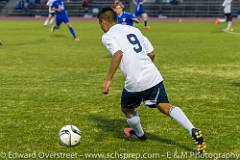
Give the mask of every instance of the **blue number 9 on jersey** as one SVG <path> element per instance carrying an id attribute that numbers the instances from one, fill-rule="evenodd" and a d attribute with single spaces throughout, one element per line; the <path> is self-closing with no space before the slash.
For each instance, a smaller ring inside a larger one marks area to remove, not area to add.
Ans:
<path id="1" fill-rule="evenodd" d="M 127 37 L 128 41 L 135 46 L 133 49 L 136 53 L 138 53 L 142 51 L 142 47 L 136 35 L 132 34 L 128 34 Z"/>

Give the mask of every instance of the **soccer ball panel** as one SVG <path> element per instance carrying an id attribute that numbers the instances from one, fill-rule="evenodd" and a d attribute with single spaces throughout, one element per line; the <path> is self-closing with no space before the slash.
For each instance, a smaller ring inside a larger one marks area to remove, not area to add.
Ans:
<path id="1" fill-rule="evenodd" d="M 59 135 L 61 144 L 65 145 L 66 146 L 73 146 L 77 145 L 80 141 L 81 137 L 80 133 L 80 129 L 73 125 L 67 125 L 63 127 L 62 127 L 60 131 L 59 130 Z"/>

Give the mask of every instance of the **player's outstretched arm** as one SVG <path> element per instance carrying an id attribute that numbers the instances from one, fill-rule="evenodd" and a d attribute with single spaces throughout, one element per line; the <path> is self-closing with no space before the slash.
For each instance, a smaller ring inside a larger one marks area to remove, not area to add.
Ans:
<path id="1" fill-rule="evenodd" d="M 140 23 L 140 20 L 137 18 L 133 18 L 132 20 L 136 23 Z"/>
<path id="2" fill-rule="evenodd" d="M 122 51 L 118 50 L 117 52 L 113 54 L 111 62 L 108 73 L 106 79 L 103 83 L 102 88 L 102 93 L 104 94 L 108 94 L 109 90 L 113 77 L 116 72 L 118 68 L 122 58 L 122 53 L 123 55 Z"/>

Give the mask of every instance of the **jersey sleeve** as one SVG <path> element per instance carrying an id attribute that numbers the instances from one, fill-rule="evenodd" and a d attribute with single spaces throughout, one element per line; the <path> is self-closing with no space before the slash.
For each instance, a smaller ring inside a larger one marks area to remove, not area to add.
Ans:
<path id="1" fill-rule="evenodd" d="M 154 49 L 151 43 L 148 39 L 147 37 L 143 36 L 144 43 L 144 47 L 145 49 L 147 54 L 148 54 L 154 51 Z"/>
<path id="2" fill-rule="evenodd" d="M 115 40 L 114 39 L 114 38 L 108 35 L 104 35 L 102 38 L 102 42 L 104 45 L 113 56 L 117 51 L 121 50 L 119 46 Z"/>
<path id="3" fill-rule="evenodd" d="M 50 7 L 53 8 L 57 8 L 56 5 L 56 4 L 57 3 L 53 2 Z"/>

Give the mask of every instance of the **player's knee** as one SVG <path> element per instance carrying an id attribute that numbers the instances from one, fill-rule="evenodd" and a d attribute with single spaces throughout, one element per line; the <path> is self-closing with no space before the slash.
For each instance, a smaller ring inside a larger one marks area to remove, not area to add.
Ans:
<path id="1" fill-rule="evenodd" d="M 172 107 L 172 105 L 168 103 L 161 103 L 158 105 L 158 109 L 163 113 L 167 115 L 169 115 L 170 111 Z"/>
<path id="2" fill-rule="evenodd" d="M 133 110 L 135 109 L 121 108 L 122 112 L 124 113 L 127 118 L 129 118 L 133 117 L 135 111 Z"/>

